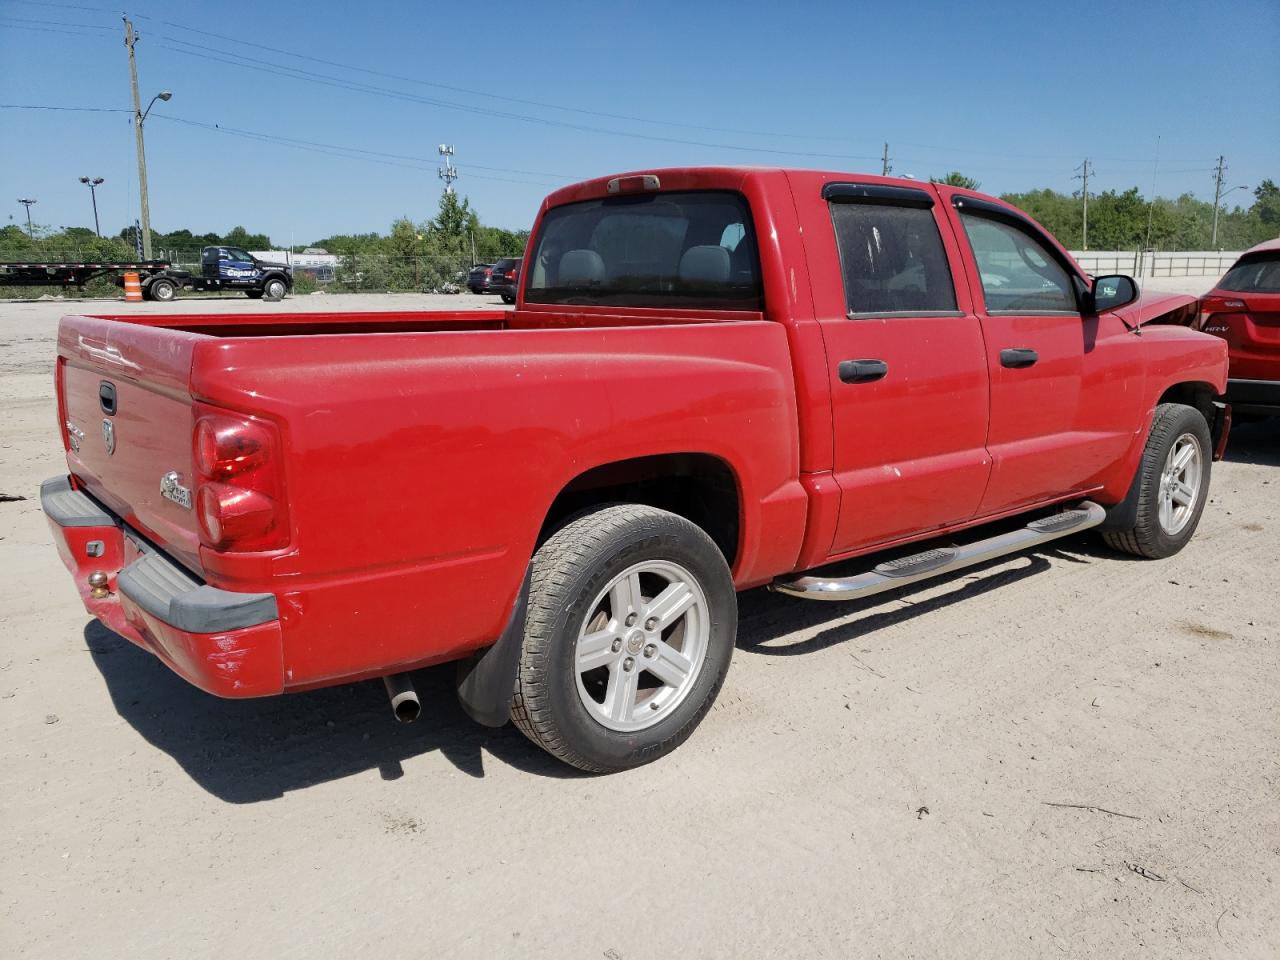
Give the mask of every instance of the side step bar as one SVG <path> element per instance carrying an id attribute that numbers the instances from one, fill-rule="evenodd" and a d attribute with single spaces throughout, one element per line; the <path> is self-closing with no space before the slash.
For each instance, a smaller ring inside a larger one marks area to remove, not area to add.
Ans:
<path id="1" fill-rule="evenodd" d="M 1034 547 L 1044 543 L 1100 525 L 1107 515 L 1104 507 L 1090 501 L 1083 501 L 1074 508 L 1036 520 L 1019 529 L 961 546 L 940 547 L 880 564 L 869 571 L 845 578 L 835 579 L 813 576 L 774 580 L 770 590 L 807 599 L 837 601 L 866 597 Z"/>

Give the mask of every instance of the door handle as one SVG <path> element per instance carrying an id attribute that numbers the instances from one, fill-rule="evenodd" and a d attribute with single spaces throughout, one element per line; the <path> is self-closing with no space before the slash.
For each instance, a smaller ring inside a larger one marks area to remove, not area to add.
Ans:
<path id="1" fill-rule="evenodd" d="M 842 382 L 852 384 L 871 382 L 884 378 L 889 370 L 886 361 L 875 359 L 842 360 L 838 367 L 838 375 Z"/>
<path id="2" fill-rule="evenodd" d="M 1034 349 L 1026 348 L 1007 348 L 1000 351 L 1000 359 L 1002 366 L 1009 368 L 1024 368 L 1034 365 L 1038 360 L 1038 354 Z"/>

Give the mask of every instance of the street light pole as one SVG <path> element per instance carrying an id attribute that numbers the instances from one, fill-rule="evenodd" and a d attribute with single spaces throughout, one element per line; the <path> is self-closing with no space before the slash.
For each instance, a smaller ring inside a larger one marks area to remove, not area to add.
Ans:
<path id="1" fill-rule="evenodd" d="M 20 198 L 17 202 L 25 205 L 27 215 L 29 236 L 34 240 L 34 235 L 30 211 L 30 206 L 38 202 L 36 199 L 24 199 Z"/>
<path id="2" fill-rule="evenodd" d="M 104 182 L 104 178 L 99 177 L 93 178 L 83 176 L 79 178 L 79 182 L 88 186 L 91 192 L 92 203 L 95 221 L 95 234 L 101 238 L 99 218 L 96 203 L 96 186 L 100 185 Z"/>
<path id="3" fill-rule="evenodd" d="M 138 161 L 143 259 L 150 260 L 152 256 L 148 193 L 143 125 L 147 115 L 157 99 L 167 101 L 173 96 L 170 91 L 163 91 L 152 98 L 144 112 L 141 108 L 137 77 L 135 49 L 137 38 L 131 21 L 125 16 L 125 42 L 128 52 L 131 78 L 136 142 Z"/>

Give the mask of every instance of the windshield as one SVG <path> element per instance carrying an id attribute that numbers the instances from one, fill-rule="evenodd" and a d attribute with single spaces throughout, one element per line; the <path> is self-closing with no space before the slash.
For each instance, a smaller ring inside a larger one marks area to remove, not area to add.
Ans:
<path id="1" fill-rule="evenodd" d="M 1259 254 L 1244 258 L 1229 270 L 1218 286 L 1222 290 L 1244 293 L 1280 293 L 1280 252 Z"/>
<path id="2" fill-rule="evenodd" d="M 524 298 L 527 303 L 689 308 L 760 311 L 763 307 L 758 254 L 748 205 L 741 195 L 723 190 L 648 194 L 579 202 L 551 209 L 544 218 L 530 264 Z"/>

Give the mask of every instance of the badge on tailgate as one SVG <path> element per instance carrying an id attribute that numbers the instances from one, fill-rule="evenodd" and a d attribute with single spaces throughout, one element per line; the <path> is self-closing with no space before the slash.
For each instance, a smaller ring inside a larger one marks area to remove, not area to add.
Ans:
<path id="1" fill-rule="evenodd" d="M 180 474 L 175 471 L 170 471 L 161 477 L 160 486 L 161 496 L 187 509 L 192 509 L 192 494 L 190 488 L 183 486 L 180 482 Z"/>

